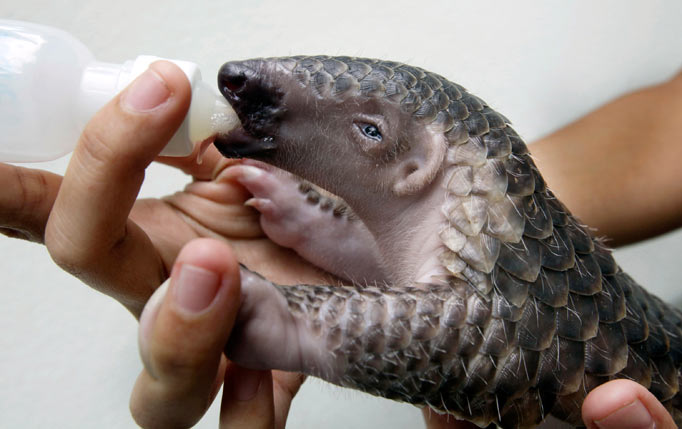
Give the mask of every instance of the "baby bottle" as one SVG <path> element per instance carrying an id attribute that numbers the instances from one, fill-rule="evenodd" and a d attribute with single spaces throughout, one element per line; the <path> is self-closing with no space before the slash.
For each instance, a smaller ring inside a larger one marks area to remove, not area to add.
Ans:
<path id="1" fill-rule="evenodd" d="M 18 21 L 0 20 L 0 162 L 33 162 L 57 159 L 73 150 L 86 123 L 93 115 L 153 62 L 162 58 L 143 55 L 122 64 L 98 62 L 85 45 L 64 31 L 46 26 Z M 205 140 L 216 133 L 229 131 L 239 123 L 235 113 L 215 89 L 203 81 L 197 64 L 170 59 L 186 73 L 192 87 L 192 98 L 190 108 L 183 123 L 161 154 L 165 156 L 186 156 L 192 153 L 195 144 Z"/>

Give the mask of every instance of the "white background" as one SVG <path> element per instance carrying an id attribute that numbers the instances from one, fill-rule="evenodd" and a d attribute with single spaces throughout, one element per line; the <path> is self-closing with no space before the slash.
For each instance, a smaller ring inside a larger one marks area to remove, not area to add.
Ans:
<path id="1" fill-rule="evenodd" d="M 199 62 L 206 80 L 211 82 L 223 61 L 252 57 L 326 53 L 387 58 L 425 67 L 463 85 L 510 118 L 529 142 L 577 118 L 610 99 L 629 90 L 666 79 L 682 66 L 682 4 L 679 0 L 613 1 L 516 1 L 512 2 L 442 1 L 238 1 L 150 2 L 125 0 L 76 2 L 70 1 L 0 0 L 0 18 L 22 19 L 57 26 L 71 32 L 91 48 L 100 60 L 118 63 L 144 53 Z M 118 303 L 93 291 L 57 268 L 42 247 L 0 237 L 0 428 L 123 428 L 136 427 L 128 412 L 128 395 L 141 366 L 136 351 L 136 322 Z M 330 428 L 421 427 L 421 417 L 415 409 L 309 380 L 292 408 L 289 428 Z M 617 252 L 617 259 L 627 272 L 672 303 L 682 304 L 682 234 L 677 233 Z M 166 167 L 153 166 L 143 189 L 143 196 L 159 196 L 178 190 L 188 179 Z M 216 428 L 217 414 L 215 406 L 198 427 Z M 41 166 L 62 173 L 66 159 Z"/>

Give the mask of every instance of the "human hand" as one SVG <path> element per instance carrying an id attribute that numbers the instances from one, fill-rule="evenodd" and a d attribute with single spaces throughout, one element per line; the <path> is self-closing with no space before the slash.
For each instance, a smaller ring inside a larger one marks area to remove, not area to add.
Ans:
<path id="1" fill-rule="evenodd" d="M 669 429 L 677 428 L 671 416 L 661 403 L 644 387 L 635 382 L 623 379 L 608 382 L 597 387 L 588 394 L 583 403 L 582 410 L 583 423 L 590 429 L 607 429 L 648 428 Z M 461 429 L 476 428 L 472 424 L 456 420 L 451 416 L 437 414 L 425 408 L 424 415 L 427 429 Z M 541 427 L 554 427 L 550 424 L 539 425 Z"/>
<path id="2" fill-rule="evenodd" d="M 606 428 L 646 428 L 673 429 L 677 427 L 670 414 L 651 392 L 637 383 L 629 380 L 619 379 L 601 385 L 590 392 L 583 403 L 582 412 L 583 421 L 589 429 Z"/>
<path id="3" fill-rule="evenodd" d="M 165 158 L 159 159 L 191 175 L 194 180 L 184 190 L 164 199 L 136 200 L 145 170 L 181 123 L 189 104 L 190 89 L 183 72 L 172 63 L 158 62 L 121 94 L 104 107 L 87 125 L 64 177 L 42 171 L 0 164 L 0 182 L 5 185 L 0 193 L 0 232 L 9 236 L 44 243 L 56 262 L 91 286 L 116 298 L 137 316 L 152 293 L 168 276 L 182 246 L 196 238 L 209 236 L 231 243 L 240 261 L 284 283 L 298 281 L 321 281 L 322 275 L 291 252 L 274 245 L 261 231 L 257 214 L 242 203 L 251 196 L 234 180 L 230 168 L 234 161 L 226 160 L 211 146 L 205 153 L 201 164 L 196 163 L 196 153 L 187 159 Z M 231 325 L 214 321 L 227 321 L 234 312 L 234 294 L 239 292 L 238 281 L 225 286 L 225 299 L 214 307 L 228 307 L 224 314 L 219 311 L 193 319 L 193 326 L 209 326 L 204 337 L 192 337 L 192 343 L 178 353 L 159 357 L 154 347 L 144 362 L 153 366 L 159 379 L 142 374 L 131 403 L 136 417 L 149 424 L 149 415 L 161 421 L 166 412 L 168 421 L 179 416 L 167 405 L 171 403 L 198 419 L 210 402 L 203 388 L 208 376 L 216 391 L 226 376 L 231 387 L 245 385 L 234 381 L 259 377 L 274 386 L 275 404 L 286 403 L 275 408 L 285 410 L 303 379 L 299 375 L 276 372 L 255 373 L 229 364 L 220 352 Z M 249 420 L 248 427 L 260 421 L 262 413 L 250 416 L 241 402 L 239 408 L 223 406 L 223 420 L 229 422 Z M 215 255 L 227 258 L 217 265 L 220 274 L 235 279 L 234 260 L 230 252 L 218 247 Z M 183 358 L 192 360 L 202 372 L 198 378 Z M 216 259 L 199 252 L 197 264 Z M 227 389 L 223 402 L 230 405 L 234 390 Z M 259 391 L 255 404 L 261 404 L 268 394 Z M 221 336 L 223 343 L 201 343 Z M 164 394 L 176 400 L 156 402 Z M 168 364 L 174 373 L 164 378 Z M 181 256 L 180 260 L 194 261 L 193 256 Z M 206 376 L 205 368 L 212 368 L 212 373 Z M 274 416 L 271 421 L 281 421 L 282 417 Z M 171 321 L 168 328 L 178 326 Z M 170 331 L 161 327 L 157 332 Z"/>
<path id="4" fill-rule="evenodd" d="M 245 190 L 231 178 L 229 166 L 234 162 L 224 159 L 212 146 L 207 150 L 201 164 L 196 163 L 196 154 L 186 159 L 166 158 L 161 160 L 191 175 L 194 180 L 184 190 L 164 199 L 136 200 L 146 169 L 180 125 L 189 106 L 191 90 L 183 72 L 170 62 L 158 62 L 92 118 L 83 133 L 64 177 L 42 171 L 0 164 L 0 232 L 9 236 L 44 243 L 56 263 L 94 288 L 114 297 L 137 316 L 152 293 L 167 277 L 174 260 L 184 244 L 195 238 L 208 236 L 226 240 L 233 246 L 240 261 L 282 283 L 297 281 L 320 281 L 323 275 L 289 251 L 275 245 L 261 232 L 256 212 L 242 204 L 249 197 Z"/>
<path id="5" fill-rule="evenodd" d="M 146 428 L 191 427 L 202 417 L 214 399 L 223 380 L 225 385 L 221 402 L 220 427 L 283 428 L 291 401 L 305 378 L 301 375 L 276 371 L 258 371 L 242 368 L 224 358 L 223 350 L 233 328 L 240 303 L 240 282 L 238 266 L 230 248 L 217 240 L 199 239 L 188 243 L 181 251 L 173 267 L 171 279 L 158 289 L 145 307 L 140 320 L 140 350 L 144 366 L 133 391 L 130 404 L 133 416 L 139 425 Z"/>

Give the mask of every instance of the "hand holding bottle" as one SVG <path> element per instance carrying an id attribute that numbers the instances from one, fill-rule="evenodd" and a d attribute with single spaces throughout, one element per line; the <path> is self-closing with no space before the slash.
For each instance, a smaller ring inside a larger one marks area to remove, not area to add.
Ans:
<path id="1" fill-rule="evenodd" d="M 146 169 L 183 120 L 190 101 L 190 87 L 182 71 L 170 62 L 156 62 L 93 117 L 83 132 L 64 177 L 40 171 L 0 163 L 0 233 L 44 243 L 57 263 L 92 287 L 117 299 L 138 317 L 152 293 L 167 277 L 176 261 L 207 269 L 217 268 L 206 262 L 216 262 L 219 277 L 231 276 L 230 297 L 234 297 L 236 266 L 225 241 L 234 248 L 241 260 L 284 282 L 297 278 L 313 282 L 322 280 L 321 274 L 290 252 L 276 246 L 262 235 L 256 215 L 242 204 L 248 197 L 244 189 L 230 178 L 230 162 L 210 146 L 201 165 L 193 157 L 164 159 L 193 176 L 194 180 L 186 190 L 163 200 L 135 200 Z M 174 377 L 149 378 L 146 370 L 141 376 L 131 403 L 136 418 L 147 427 L 160 420 L 170 424 L 200 419 L 226 374 L 231 391 L 248 386 L 249 371 L 227 365 L 219 339 L 229 334 L 229 325 L 208 329 L 214 319 L 203 317 L 203 325 L 191 317 L 162 323 L 152 332 L 156 340 L 162 332 L 172 332 L 189 319 L 186 330 L 199 329 L 204 335 L 170 336 L 177 340 L 167 350 L 178 347 L 175 363 L 188 358 L 188 372 L 176 373 Z M 254 397 L 227 395 L 223 400 L 223 422 L 229 425 L 261 418 L 264 414 L 250 415 L 248 411 L 266 409 L 279 420 L 285 419 L 290 400 L 302 381 L 298 375 L 277 373 L 261 375 L 275 390 L 261 390 Z M 221 319 L 235 312 L 234 302 L 223 299 L 211 314 Z M 148 356 L 160 370 L 167 363 L 159 353 L 163 350 L 155 346 Z M 196 240 L 178 257 L 180 251 L 190 240 L 206 236 L 223 240 Z M 203 339 L 216 346 L 209 351 L 201 347 Z M 174 409 L 166 407 L 169 397 L 175 398 Z M 199 379 L 193 376 L 208 371 L 213 373 Z M 190 288 L 201 286 L 192 280 Z"/>
<path id="2" fill-rule="evenodd" d="M 181 247 L 191 239 L 204 236 L 221 237 L 229 241 L 240 254 L 240 260 L 256 267 L 267 263 L 263 270 L 283 280 L 306 273 L 319 277 L 319 272 L 301 261 L 294 253 L 278 248 L 262 234 L 256 215 L 242 204 L 248 197 L 245 190 L 230 178 L 230 160 L 224 159 L 212 146 L 207 149 L 202 164 L 197 164 L 196 155 L 185 158 L 165 158 L 166 162 L 181 169 L 193 177 L 193 182 L 183 191 L 163 199 L 136 201 L 146 168 L 155 158 L 182 122 L 190 102 L 190 87 L 179 67 L 167 62 L 156 62 L 130 86 L 95 115 L 83 132 L 64 177 L 38 170 L 0 164 L 0 231 L 7 235 L 44 243 L 57 263 L 95 288 L 116 298 L 138 316 L 150 295 L 165 279 Z"/>
<path id="3" fill-rule="evenodd" d="M 85 45 L 64 31 L 40 25 L 18 21 L 0 20 L 0 136 L 0 161 L 11 162 L 51 161 L 72 151 L 84 126 L 96 112 L 140 74 L 159 57 L 143 55 L 122 64 L 98 62 Z M 186 61 L 170 60 L 182 68 L 193 90 L 189 113 L 173 137 L 169 139 L 161 154 L 167 156 L 187 156 L 192 153 L 194 144 L 201 142 L 217 132 L 229 131 L 240 123 L 233 110 L 213 86 L 202 81 L 198 65 Z"/>

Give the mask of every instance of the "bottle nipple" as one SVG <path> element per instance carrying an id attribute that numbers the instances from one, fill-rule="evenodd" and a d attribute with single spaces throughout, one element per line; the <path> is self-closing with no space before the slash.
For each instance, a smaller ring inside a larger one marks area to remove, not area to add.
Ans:
<path id="1" fill-rule="evenodd" d="M 187 121 L 189 125 L 187 132 L 190 141 L 195 144 L 198 144 L 200 149 L 198 155 L 197 162 L 201 163 L 201 157 L 211 142 L 211 138 L 217 134 L 226 133 L 236 128 L 240 125 L 240 121 L 235 111 L 225 99 L 214 89 L 201 80 L 193 89 L 192 102 L 188 116 Z"/>
<path id="2" fill-rule="evenodd" d="M 240 125 L 240 121 L 235 111 L 227 101 L 219 98 L 216 101 L 214 112 L 210 117 L 211 127 L 214 133 L 226 133 L 234 129 Z"/>

